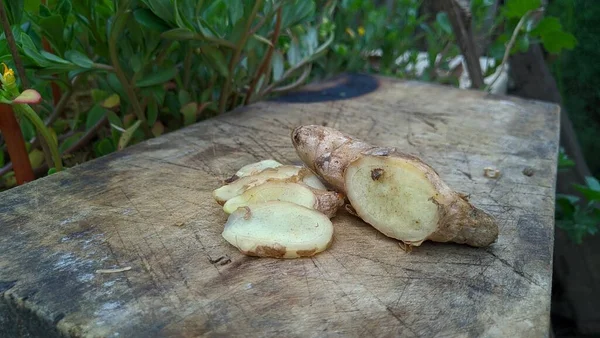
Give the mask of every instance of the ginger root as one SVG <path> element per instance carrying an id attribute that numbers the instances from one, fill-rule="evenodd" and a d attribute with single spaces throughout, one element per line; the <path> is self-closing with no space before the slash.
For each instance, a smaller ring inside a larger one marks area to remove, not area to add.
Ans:
<path id="1" fill-rule="evenodd" d="M 292 142 L 298 155 L 309 168 L 337 191 L 345 194 L 357 215 L 366 222 L 387 236 L 401 241 L 408 245 L 417 246 L 427 240 L 439 242 L 453 242 L 478 247 L 488 246 L 498 239 L 498 226 L 490 215 L 474 206 L 461 194 L 452 190 L 440 177 L 434 169 L 415 156 L 403 153 L 393 148 L 375 146 L 334 129 L 317 125 L 307 125 L 295 128 L 291 134 Z"/>
<path id="2" fill-rule="evenodd" d="M 239 208 L 230 215 L 222 233 L 223 238 L 245 255 L 261 257 L 284 258 L 295 258 L 312 256 L 327 249 L 333 241 L 333 224 L 327 216 L 315 210 L 291 202 L 279 201 L 269 201 Z"/>
<path id="3" fill-rule="evenodd" d="M 223 209 L 226 213 L 230 214 L 239 208 L 254 204 L 272 201 L 283 201 L 292 202 L 305 207 L 316 210 L 330 217 L 334 217 L 338 208 L 344 205 L 344 195 L 332 191 L 318 190 L 310 187 L 305 184 L 275 180 L 269 181 L 249 189 L 240 195 L 230 199 L 224 204 Z"/>
<path id="4" fill-rule="evenodd" d="M 247 164 L 236 172 L 226 183 L 213 191 L 213 197 L 229 215 L 222 234 L 224 239 L 243 253 L 251 256 L 281 258 L 295 258 L 312 256 L 327 249 L 333 240 L 333 226 L 330 220 L 345 201 L 345 196 L 338 192 L 328 190 L 318 176 L 304 166 L 284 165 L 273 160 L 264 160 L 259 162 Z"/>

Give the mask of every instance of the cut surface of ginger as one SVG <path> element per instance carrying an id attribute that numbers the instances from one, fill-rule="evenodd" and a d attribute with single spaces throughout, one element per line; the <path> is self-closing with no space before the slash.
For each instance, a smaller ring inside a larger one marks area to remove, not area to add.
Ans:
<path id="1" fill-rule="evenodd" d="M 241 194 L 230 199 L 224 204 L 223 209 L 226 213 L 230 214 L 239 208 L 250 205 L 270 201 L 281 201 L 292 202 L 311 209 L 314 209 L 316 202 L 316 196 L 309 188 L 301 184 L 291 182 L 279 181 L 269 181 L 247 190 Z"/>
<path id="2" fill-rule="evenodd" d="M 302 168 L 303 167 L 289 165 L 285 165 L 274 168 L 267 168 L 255 174 L 238 179 L 213 191 L 213 196 L 215 200 L 221 204 L 223 204 L 230 199 L 241 194 L 246 190 L 272 179 L 288 179 L 299 174 Z"/>
<path id="3" fill-rule="evenodd" d="M 235 174 L 236 177 L 239 178 L 248 176 L 256 174 L 265 169 L 279 167 L 283 165 L 277 161 L 270 159 L 266 159 L 268 160 L 263 160 L 255 163 L 251 163 L 244 166 L 238 170 Z"/>
<path id="4" fill-rule="evenodd" d="M 273 168 L 268 168 L 254 174 L 240 178 L 213 191 L 213 197 L 218 203 L 222 205 L 230 199 L 241 194 L 245 191 L 251 188 L 262 184 L 268 181 L 300 181 L 310 187 L 321 190 L 325 190 L 326 188 L 316 175 L 311 172 L 306 167 L 291 165 L 283 165 Z"/>
<path id="5" fill-rule="evenodd" d="M 331 245 L 333 238 L 333 225 L 328 217 L 317 211 L 291 202 L 279 201 L 270 201 L 243 207 L 231 213 L 225 225 L 222 235 L 224 239 L 243 253 L 250 256 L 281 258 L 295 258 L 312 256 L 327 249 Z"/>
<path id="6" fill-rule="evenodd" d="M 427 178 L 423 172 L 404 159 L 391 157 L 365 156 L 349 165 L 346 171 L 345 182 L 348 199 L 358 215 L 366 222 L 370 224 L 387 236 L 407 242 L 419 243 L 437 229 L 439 218 L 437 205 L 434 201 L 437 191 Z"/>

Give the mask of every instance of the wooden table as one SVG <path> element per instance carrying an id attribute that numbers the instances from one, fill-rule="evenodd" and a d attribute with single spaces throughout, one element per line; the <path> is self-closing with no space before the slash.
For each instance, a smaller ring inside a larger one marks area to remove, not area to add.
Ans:
<path id="1" fill-rule="evenodd" d="M 421 83 L 360 76 L 343 76 L 326 83 L 306 87 L 303 91 L 276 101 L 263 102 L 217 117 L 0 194 L 0 337 L 10 337 L 27 331 L 34 334 L 97 337 L 165 337 L 227 336 L 246 337 L 413 337 L 540 337 L 549 335 L 549 322 L 554 222 L 554 193 L 559 135 L 559 108 L 553 105 Z M 302 124 L 325 124 L 381 145 L 394 146 L 419 156 L 432 165 L 452 187 L 471 196 L 471 201 L 497 218 L 501 227 L 498 242 L 487 248 L 427 242 L 409 254 L 401 250 L 397 242 L 386 237 L 343 210 L 334 218 L 335 240 L 331 248 L 315 257 L 291 260 L 262 259 L 243 256 L 220 236 L 226 217 L 210 193 L 241 166 L 269 157 L 287 163 L 300 163 L 289 138 L 292 127 Z M 484 167 L 498 168 L 502 175 L 495 180 L 484 176 Z M 124 268 L 128 271 L 105 273 L 96 270 Z"/>

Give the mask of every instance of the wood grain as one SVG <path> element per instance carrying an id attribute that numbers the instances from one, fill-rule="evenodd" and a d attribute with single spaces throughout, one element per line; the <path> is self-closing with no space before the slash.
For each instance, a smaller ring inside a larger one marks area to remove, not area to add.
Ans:
<path id="1" fill-rule="evenodd" d="M 554 198 L 560 110 L 554 105 L 420 83 L 347 75 L 280 100 L 257 103 L 0 194 L 0 323 L 10 317 L 25 326 L 53 328 L 58 335 L 93 337 L 195 337 L 200 336 L 323 337 L 400 337 L 533 337 L 548 336 L 554 218 Z M 302 124 L 326 124 L 376 144 L 394 146 L 419 156 L 432 165 L 450 186 L 470 196 L 473 203 L 496 217 L 501 225 L 498 242 L 483 250 L 455 244 L 426 243 L 409 254 L 402 251 L 397 242 L 386 237 L 343 210 L 334 218 L 335 240 L 330 249 L 312 258 L 290 260 L 262 259 L 243 256 L 220 236 L 226 217 L 210 193 L 241 166 L 269 157 L 285 163 L 300 163 L 289 138 L 292 127 Z M 502 171 L 499 179 L 484 178 L 483 171 L 488 165 Z M 97 274 L 98 269 L 132 268 L 121 273 Z M 525 167 L 534 168 L 532 177 L 522 174 Z M 365 88 L 376 89 L 368 94 L 360 91 Z"/>

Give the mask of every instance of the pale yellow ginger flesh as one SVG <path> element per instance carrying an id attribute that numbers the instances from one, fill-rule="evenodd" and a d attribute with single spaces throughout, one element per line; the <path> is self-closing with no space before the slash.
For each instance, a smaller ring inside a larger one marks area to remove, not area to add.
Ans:
<path id="1" fill-rule="evenodd" d="M 239 208 L 255 204 L 271 201 L 283 201 L 292 202 L 310 209 L 314 209 L 330 217 L 334 217 L 338 208 L 344 205 L 344 195 L 331 191 L 315 190 L 301 183 L 280 181 L 276 181 L 269 181 L 249 189 L 240 195 L 230 199 L 224 204 L 223 209 L 226 213 L 230 214 Z"/>
<path id="2" fill-rule="evenodd" d="M 213 191 L 213 197 L 218 203 L 222 205 L 230 199 L 241 194 L 245 191 L 251 188 L 259 185 L 271 180 L 301 181 L 307 185 L 316 189 L 326 189 L 322 182 L 311 172 L 306 168 L 300 166 L 288 165 L 283 165 L 273 168 L 268 168 L 254 174 L 240 178 Z"/>
<path id="3" fill-rule="evenodd" d="M 268 160 L 263 160 L 255 163 L 251 163 L 242 167 L 236 172 L 234 176 L 238 178 L 244 177 L 256 174 L 265 169 L 271 168 L 275 168 L 284 165 L 272 159 L 266 159 Z"/>
<path id="4" fill-rule="evenodd" d="M 452 190 L 440 177 L 435 170 L 418 158 L 392 148 L 375 146 L 334 129 L 317 125 L 308 125 L 295 128 L 291 136 L 296 151 L 305 164 L 314 172 L 337 191 L 346 194 L 353 209 L 359 217 L 387 236 L 400 240 L 409 245 L 418 246 L 425 240 L 462 243 L 477 247 L 488 246 L 498 239 L 498 227 L 494 219 L 484 211 L 475 207 L 461 194 Z"/>
<path id="5" fill-rule="evenodd" d="M 291 202 L 279 201 L 270 201 L 242 207 L 230 214 L 223 231 L 222 235 L 224 239 L 243 253 L 250 256 L 281 258 L 295 258 L 312 256 L 327 249 L 333 241 L 333 224 L 327 216 L 315 210 Z"/>
<path id="6" fill-rule="evenodd" d="M 345 174 L 345 185 L 348 192 L 348 198 L 356 213 L 366 222 L 373 225 L 385 235 L 394 238 L 400 238 L 406 242 L 419 242 L 430 235 L 437 227 L 439 219 L 437 211 L 438 207 L 430 198 L 435 198 L 437 193 L 434 186 L 427 180 L 424 173 L 412 165 L 399 159 L 393 158 L 382 159 L 378 157 L 364 157 L 349 165 Z"/>

